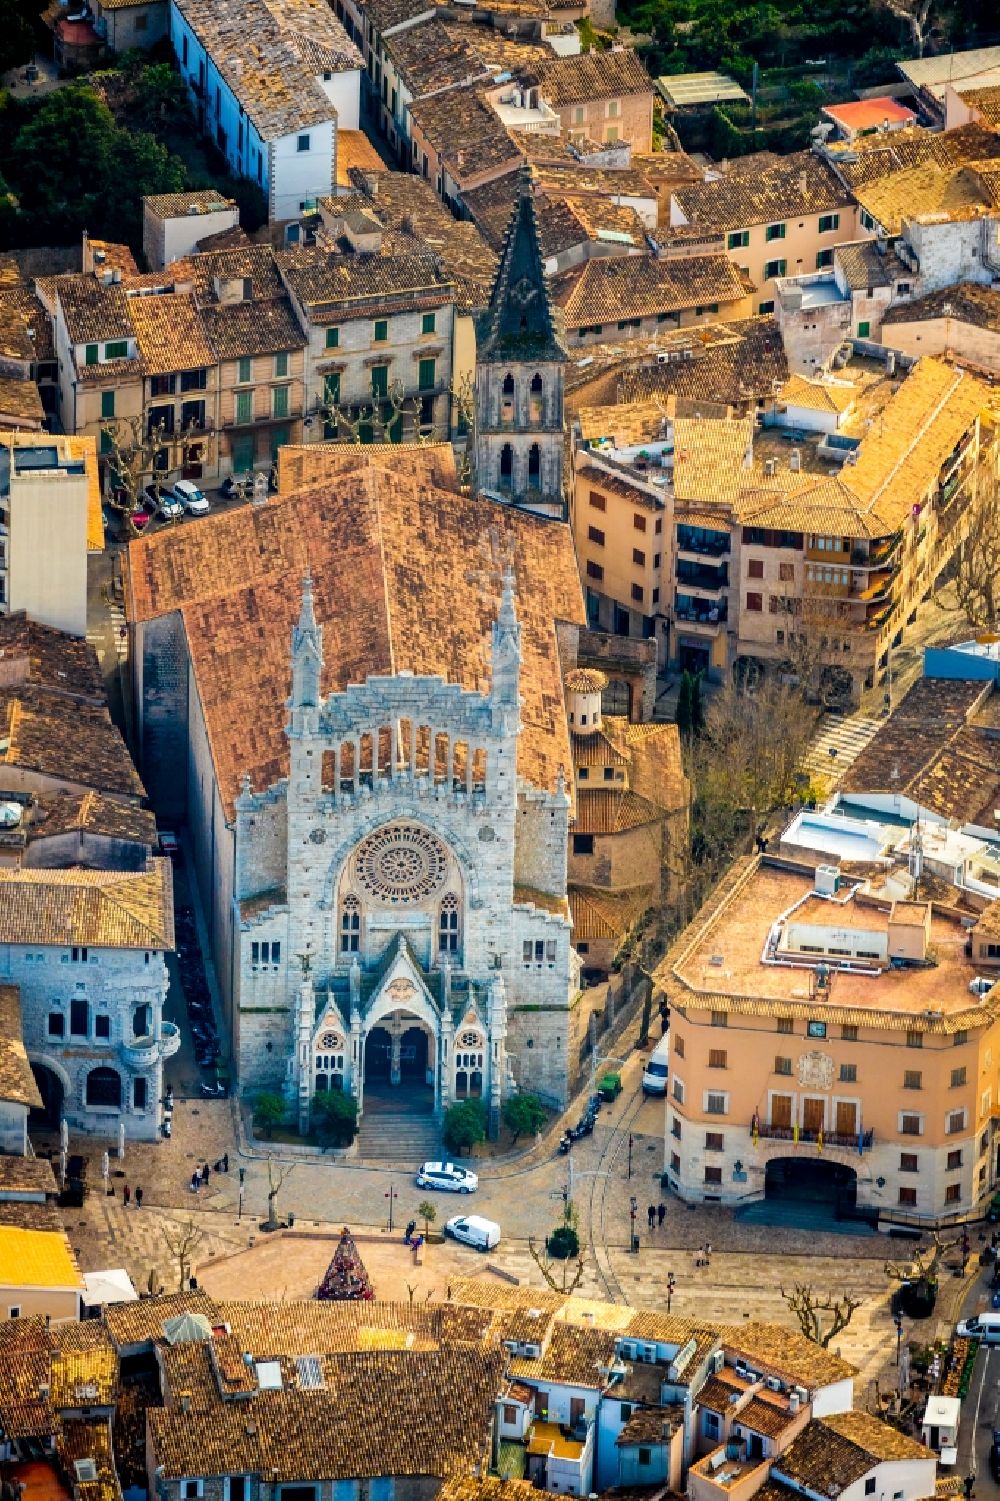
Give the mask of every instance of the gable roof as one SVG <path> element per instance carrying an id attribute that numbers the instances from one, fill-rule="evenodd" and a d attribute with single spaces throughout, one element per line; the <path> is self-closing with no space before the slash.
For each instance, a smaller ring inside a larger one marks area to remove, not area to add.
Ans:
<path id="1" fill-rule="evenodd" d="M 73 869 L 32 869 L 0 868 L 0 943 L 152 950 L 173 949 L 172 870 L 168 859 L 153 859 L 144 872 Z"/>
<path id="2" fill-rule="evenodd" d="M 551 279 L 552 299 L 561 308 L 567 328 L 600 325 L 698 306 L 744 301 L 751 289 L 729 257 L 722 253 L 660 261 L 651 257 L 597 258 Z"/>
<path id="3" fill-rule="evenodd" d="M 672 196 L 689 225 L 728 231 L 781 221 L 799 215 L 822 212 L 848 206 L 849 195 L 825 161 L 807 150 L 776 158 L 769 152 L 734 161 L 723 176 L 691 186 L 676 188 Z"/>

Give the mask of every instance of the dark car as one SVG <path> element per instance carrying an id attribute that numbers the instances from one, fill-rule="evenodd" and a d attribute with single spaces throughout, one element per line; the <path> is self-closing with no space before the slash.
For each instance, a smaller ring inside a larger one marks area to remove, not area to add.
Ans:
<path id="1" fill-rule="evenodd" d="M 1000 1484 L 1000 1444 L 995 1433 L 994 1439 L 989 1452 L 989 1464 L 991 1476 L 995 1484 Z"/>
<path id="2" fill-rule="evenodd" d="M 1000 1193 L 996 1193 L 992 1198 L 985 1216 L 987 1223 L 994 1224 L 1000 1223 Z"/>

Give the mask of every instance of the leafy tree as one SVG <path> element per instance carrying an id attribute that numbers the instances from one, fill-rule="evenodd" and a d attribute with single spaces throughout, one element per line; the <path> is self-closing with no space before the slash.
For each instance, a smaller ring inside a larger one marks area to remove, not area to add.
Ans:
<path id="1" fill-rule="evenodd" d="M 424 1221 L 424 1230 L 425 1238 L 429 1235 L 430 1229 L 430 1225 L 437 1219 L 437 1209 L 434 1203 L 425 1199 L 417 1207 L 416 1213 Z"/>
<path id="2" fill-rule="evenodd" d="M 486 1113 L 481 1101 L 470 1099 L 453 1104 L 445 1113 L 444 1128 L 444 1136 L 447 1146 L 457 1153 L 466 1153 L 486 1138 Z"/>
<path id="3" fill-rule="evenodd" d="M 253 1105 L 253 1118 L 255 1126 L 261 1130 L 265 1138 L 269 1139 L 274 1128 L 286 1119 L 286 1105 L 282 1096 L 272 1092 L 263 1092 L 256 1096 Z"/>
<path id="4" fill-rule="evenodd" d="M 533 1135 L 542 1129 L 547 1117 L 547 1110 L 537 1095 L 530 1093 L 519 1093 L 508 1098 L 503 1107 L 503 1121 L 513 1133 L 514 1144 L 523 1135 Z"/>
<path id="5" fill-rule="evenodd" d="M 692 675 L 691 684 L 690 702 L 691 730 L 696 735 L 700 734 L 704 728 L 705 721 L 701 690 L 702 677 L 700 672 Z"/>
<path id="6" fill-rule="evenodd" d="M 31 61 L 34 55 L 36 46 L 36 35 L 30 13 L 33 7 L 24 0 L 0 0 L 0 73 L 19 67 Z"/>
<path id="7" fill-rule="evenodd" d="M 318 1092 L 313 1095 L 311 1103 L 311 1117 L 319 1133 L 333 1146 L 342 1147 L 350 1145 L 357 1131 L 357 1101 L 352 1095 L 342 1090 L 335 1089 Z"/>
<path id="8" fill-rule="evenodd" d="M 579 1256 L 579 1237 L 576 1230 L 572 1225 L 564 1223 L 556 1228 L 548 1238 L 547 1245 L 549 1255 L 555 1259 L 566 1260 Z"/>
<path id="9" fill-rule="evenodd" d="M 676 722 L 682 737 L 690 735 L 692 730 L 692 682 L 691 675 L 685 671 L 680 678 L 676 711 Z"/>

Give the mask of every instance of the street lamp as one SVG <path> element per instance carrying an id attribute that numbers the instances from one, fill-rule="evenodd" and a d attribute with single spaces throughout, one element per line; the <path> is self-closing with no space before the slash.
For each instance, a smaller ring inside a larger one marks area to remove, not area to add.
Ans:
<path id="1" fill-rule="evenodd" d="M 384 1196 L 389 1200 L 388 1230 L 391 1235 L 393 1228 L 393 1208 L 395 1200 L 398 1196 L 398 1192 L 391 1183 Z"/>
<path id="2" fill-rule="evenodd" d="M 242 1220 L 245 1192 L 245 1168 L 240 1166 L 239 1172 L 238 1215 L 238 1224 Z"/>
<path id="3" fill-rule="evenodd" d="M 630 1199 L 629 1209 L 630 1217 L 630 1250 L 634 1252 L 636 1248 L 636 1236 L 635 1229 L 638 1206 L 637 1198 L 633 1195 Z"/>
<path id="4" fill-rule="evenodd" d="M 627 1174 L 627 1180 L 631 1181 L 632 1170 L 633 1136 L 630 1131 L 628 1139 L 628 1151 Z"/>
<path id="5" fill-rule="evenodd" d="M 897 1337 L 896 1362 L 897 1367 L 899 1366 L 900 1358 L 901 1341 L 903 1330 L 903 1323 L 901 1314 L 897 1312 L 895 1316 L 895 1325 Z"/>
<path id="6" fill-rule="evenodd" d="M 672 1297 L 674 1293 L 676 1284 L 674 1275 L 672 1271 L 668 1271 L 666 1288 L 667 1298 L 667 1311 L 669 1316 L 671 1309 Z"/>

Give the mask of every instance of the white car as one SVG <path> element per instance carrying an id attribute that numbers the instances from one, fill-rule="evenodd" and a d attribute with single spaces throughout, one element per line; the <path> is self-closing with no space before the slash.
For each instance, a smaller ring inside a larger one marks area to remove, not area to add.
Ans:
<path id="1" fill-rule="evenodd" d="M 450 1162 L 430 1161 L 424 1163 L 418 1171 L 416 1179 L 417 1187 L 468 1194 L 476 1191 L 478 1187 L 478 1177 L 476 1173 Z"/>
<path id="2" fill-rule="evenodd" d="M 500 1227 L 497 1223 L 484 1218 L 470 1215 L 454 1217 L 446 1222 L 444 1229 L 445 1234 L 462 1243 L 484 1252 L 492 1249 L 499 1244 L 501 1233 Z"/>
<path id="3" fill-rule="evenodd" d="M 993 988 L 999 977 L 978 976 L 969 982 L 968 988 L 970 993 L 981 999 L 985 997 Z"/>
<path id="4" fill-rule="evenodd" d="M 190 481 L 180 480 L 174 485 L 172 493 L 174 497 L 187 512 L 197 515 L 207 514 L 210 508 L 209 501 L 202 491 Z"/>

